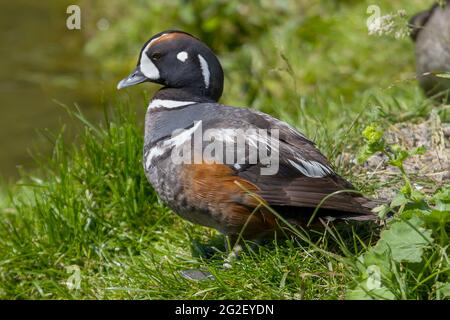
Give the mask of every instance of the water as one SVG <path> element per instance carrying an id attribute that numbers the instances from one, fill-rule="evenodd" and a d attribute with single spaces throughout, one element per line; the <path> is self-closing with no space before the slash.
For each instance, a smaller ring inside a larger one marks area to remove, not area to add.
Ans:
<path id="1" fill-rule="evenodd" d="M 66 9 L 68 4 L 74 3 L 65 1 L 1 0 L 0 9 L 0 119 L 0 177 L 9 180 L 17 179 L 19 167 L 33 168 L 34 164 L 29 152 L 50 155 L 51 145 L 40 133 L 46 129 L 57 133 L 64 124 L 73 129 L 73 124 L 64 110 L 53 101 L 58 100 L 70 106 L 75 102 L 84 107 L 84 111 L 91 119 L 96 118 L 100 111 L 95 110 L 93 106 L 98 105 L 99 96 L 92 93 L 92 86 L 83 86 L 85 80 L 88 76 L 92 79 L 95 75 L 90 74 L 91 61 L 81 53 L 85 37 L 81 31 L 69 31 L 66 27 Z M 99 93 L 101 89 L 103 84 L 99 84 Z"/>

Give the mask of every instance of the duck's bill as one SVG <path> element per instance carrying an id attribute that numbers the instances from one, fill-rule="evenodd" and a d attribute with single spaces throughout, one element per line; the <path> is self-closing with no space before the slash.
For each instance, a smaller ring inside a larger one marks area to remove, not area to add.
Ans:
<path id="1" fill-rule="evenodd" d="M 136 68 L 127 78 L 125 78 L 118 83 L 117 88 L 118 90 L 122 89 L 126 87 L 132 86 L 146 81 L 149 80 L 144 75 L 139 69 L 140 68 Z"/>

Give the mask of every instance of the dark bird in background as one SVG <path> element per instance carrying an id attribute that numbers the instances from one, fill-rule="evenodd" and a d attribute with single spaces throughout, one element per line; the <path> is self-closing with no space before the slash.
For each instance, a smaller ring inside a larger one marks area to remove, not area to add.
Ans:
<path id="1" fill-rule="evenodd" d="M 416 69 L 418 79 L 420 84 L 427 96 L 434 97 L 440 101 L 449 102 L 450 84 L 450 78 L 446 78 L 444 74 L 450 72 L 450 0 L 446 0 L 443 5 L 437 4 L 433 5 L 430 9 L 419 13 L 410 19 L 411 33 L 411 37 L 415 43 Z"/>
<path id="2" fill-rule="evenodd" d="M 269 237 L 283 225 L 267 207 L 275 209 L 284 219 L 297 226 L 305 227 L 315 208 L 330 194 L 344 190 L 354 190 L 353 186 L 333 170 L 332 166 L 311 141 L 289 125 L 262 112 L 220 104 L 218 100 L 222 96 L 224 77 L 220 62 L 210 48 L 190 34 L 179 31 L 165 31 L 154 36 L 144 44 L 140 52 L 136 69 L 118 84 L 118 89 L 149 81 L 163 85 L 150 102 L 145 121 L 144 170 L 149 181 L 159 196 L 174 212 L 191 222 L 216 229 L 235 240 L 241 234 L 245 239 L 258 240 Z M 371 210 L 378 203 L 353 192 L 341 192 L 330 197 L 322 203 L 318 217 L 329 217 L 340 220 L 376 220 Z M 200 128 L 204 134 L 210 128 L 223 135 L 214 137 L 218 141 L 225 141 L 236 147 L 238 143 L 232 132 L 251 129 L 245 137 L 249 141 L 240 162 L 237 155 L 233 160 L 213 163 L 217 150 L 208 157 L 205 142 L 199 150 L 193 146 L 192 139 Z M 278 170 L 271 174 L 262 174 L 262 169 L 269 169 L 270 165 L 259 160 L 252 164 L 248 152 L 250 144 L 278 154 Z M 177 163 L 172 155 L 187 146 L 192 152 L 190 159 L 204 155 L 200 163 Z M 279 146 L 268 144 L 269 137 L 258 133 L 257 129 L 263 129 L 270 133 L 275 128 L 279 133 Z"/>

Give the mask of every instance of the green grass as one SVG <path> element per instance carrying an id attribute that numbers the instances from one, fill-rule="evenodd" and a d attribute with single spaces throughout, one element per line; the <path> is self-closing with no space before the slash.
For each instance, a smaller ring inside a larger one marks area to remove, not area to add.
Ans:
<path id="1" fill-rule="evenodd" d="M 0 298 L 17 299 L 170 299 L 327 299 L 368 298 L 367 289 L 368 268 L 375 264 L 381 268 L 381 287 L 370 297 L 406 299 L 440 299 L 448 296 L 448 206 L 450 196 L 446 190 L 420 195 L 402 189 L 405 200 L 391 207 L 397 216 L 378 242 L 379 231 L 365 226 L 356 229 L 346 226 L 311 235 L 311 239 L 280 241 L 245 252 L 230 270 L 223 270 L 222 263 L 227 254 L 219 248 L 223 239 L 213 230 L 192 225 L 178 217 L 158 201 L 143 173 L 142 164 L 142 119 L 137 117 L 148 101 L 111 93 L 106 120 L 101 124 L 91 124 L 75 111 L 84 125 L 76 144 L 66 143 L 60 135 L 48 137 L 55 144 L 52 159 L 40 159 L 39 171 L 24 173 L 20 181 L 3 192 L 0 198 Z M 111 2 L 109 18 L 121 17 L 108 32 L 94 34 L 85 51 L 97 58 L 104 77 L 112 83 L 132 69 L 140 46 L 151 34 L 170 27 L 178 27 L 196 34 L 207 42 L 219 53 L 226 72 L 224 103 L 259 109 L 291 123 L 312 138 L 336 166 L 337 170 L 369 195 L 380 187 L 377 183 L 353 172 L 354 164 L 339 159 L 343 152 L 356 153 L 366 143 L 361 133 L 368 124 L 375 123 L 384 126 L 403 121 L 423 121 L 435 106 L 424 97 L 413 78 L 414 68 L 413 47 L 409 40 L 368 36 L 365 25 L 367 1 L 288 1 L 288 8 L 260 7 L 252 2 L 248 6 L 251 17 L 236 13 L 237 2 L 209 5 L 211 1 L 198 1 L 195 5 L 183 6 L 174 1 L 170 10 L 161 10 L 161 4 L 143 1 L 124 9 L 119 3 Z M 412 13 L 424 7 L 423 1 L 379 1 L 383 14 L 402 8 Z M 194 268 L 207 269 L 216 277 L 215 281 L 192 282 L 180 276 L 180 271 Z M 402 258 L 403 242 L 421 259 L 412 261 Z M 200 257 L 207 244 L 219 247 L 217 253 L 208 259 Z M 383 243 L 392 238 L 398 239 L 388 250 Z M 79 271 L 80 288 L 72 287 Z M 152 10 L 154 19 L 148 19 L 148 10 Z M 414 217 L 420 217 L 420 223 L 410 222 Z"/>
<path id="2" fill-rule="evenodd" d="M 228 272 L 221 270 L 223 260 L 219 258 L 209 261 L 193 258 L 190 249 L 191 237 L 204 242 L 216 234 L 210 230 L 193 226 L 171 213 L 158 202 L 143 174 L 141 163 L 142 136 L 132 115 L 120 110 L 112 122 L 101 128 L 88 125 L 81 137 L 81 148 L 67 146 L 60 139 L 56 140 L 53 159 L 47 166 L 47 178 L 43 180 L 31 177 L 15 188 L 21 190 L 12 197 L 12 204 L 2 211 L 3 218 L 0 224 L 1 282 L 2 296 L 10 298 L 192 298 L 269 298 L 292 297 L 296 294 L 311 298 L 317 294 L 330 296 L 331 292 L 326 284 L 336 284 L 332 295 L 337 298 L 343 294 L 338 284 L 339 277 L 333 276 L 329 279 L 323 275 L 332 274 L 328 261 L 323 258 L 303 254 L 291 246 L 275 246 L 275 251 L 262 247 L 258 253 L 243 256 L 234 269 Z M 216 282 L 191 282 L 182 278 L 177 272 L 196 267 L 209 268 L 217 278 Z M 66 272 L 67 268 L 76 265 L 81 269 L 81 290 L 69 290 L 65 283 L 71 274 Z M 320 277 L 319 286 L 303 293 L 298 289 L 316 281 L 314 277 Z"/>

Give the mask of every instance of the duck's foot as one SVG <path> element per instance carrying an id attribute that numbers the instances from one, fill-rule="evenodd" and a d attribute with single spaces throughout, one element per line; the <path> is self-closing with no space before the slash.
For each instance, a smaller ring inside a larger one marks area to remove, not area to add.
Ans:
<path id="1" fill-rule="evenodd" d="M 243 242 L 237 240 L 237 237 L 228 236 L 228 239 L 226 239 L 226 246 L 228 249 L 228 255 L 224 260 L 223 269 L 231 269 L 234 262 L 240 259 L 240 255 L 243 251 L 247 252 L 256 250 L 256 249 L 265 242 L 261 239 L 254 240 L 253 242 L 247 242 L 243 243 Z"/>
<path id="2" fill-rule="evenodd" d="M 203 243 L 196 239 L 191 238 L 191 252 L 192 256 L 208 260 L 213 258 L 227 249 L 224 246 L 223 236 L 220 235 L 210 239 L 207 243 Z"/>
<path id="3" fill-rule="evenodd" d="M 245 250 L 254 250 L 264 242 L 262 240 L 253 242 L 252 244 L 246 243 L 245 248 L 237 241 L 237 237 L 229 236 L 225 240 L 225 248 L 228 253 L 226 257 L 222 266 L 224 270 L 232 269 L 234 262 L 239 259 L 240 253 Z M 185 278 L 191 280 L 197 281 L 210 280 L 214 281 L 215 277 L 208 271 L 204 269 L 190 269 L 186 270 L 180 271 L 180 274 Z M 193 253 L 194 251 L 197 255 L 207 259 L 221 251 L 215 247 L 208 246 L 200 243 L 194 240 L 192 243 Z"/>
<path id="4" fill-rule="evenodd" d="M 235 260 L 239 259 L 239 254 L 243 249 L 241 245 L 239 244 L 235 244 L 225 259 L 223 264 L 223 268 L 226 269 L 231 269 L 233 264 Z"/>

